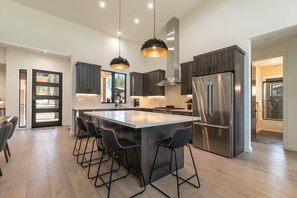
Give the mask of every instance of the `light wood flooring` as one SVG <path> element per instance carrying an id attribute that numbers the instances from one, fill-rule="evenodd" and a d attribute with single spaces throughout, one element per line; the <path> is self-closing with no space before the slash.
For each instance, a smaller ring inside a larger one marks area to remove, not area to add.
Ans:
<path id="1" fill-rule="evenodd" d="M 62 127 L 43 129 L 17 131 L 9 143 L 12 155 L 8 163 L 5 162 L 3 153 L 0 154 L 0 164 L 4 175 L 0 179 L 0 198 L 47 198 L 51 197 L 64 198 L 85 198 L 106 197 L 107 193 L 107 188 L 95 188 L 92 181 L 87 178 L 87 169 L 83 169 L 76 163 L 72 153 L 74 138 L 70 136 L 67 128 Z M 285 151 L 281 148 L 257 143 L 253 143 L 253 151 L 250 153 L 244 153 L 238 157 L 233 159 L 226 158 L 193 148 L 193 152 L 202 187 L 198 189 L 186 184 L 181 186 L 181 197 L 215 198 L 220 197 L 229 198 L 233 198 L 249 197 L 254 198 L 271 197 L 276 198 L 297 197 L 297 152 Z M 127 178 L 113 183 L 111 196 L 116 198 L 127 197 L 140 189 L 138 179 L 131 175 Z M 169 193 L 172 197 L 176 197 L 175 178 L 169 175 L 156 182 L 158 185 Z M 193 171 L 188 150 L 185 147 L 185 166 L 180 173 L 183 175 L 189 175 Z M 147 186 L 147 190 L 138 197 L 153 198 L 163 197 L 161 194 L 150 186 Z M 97 167 L 94 167 L 93 173 Z"/>

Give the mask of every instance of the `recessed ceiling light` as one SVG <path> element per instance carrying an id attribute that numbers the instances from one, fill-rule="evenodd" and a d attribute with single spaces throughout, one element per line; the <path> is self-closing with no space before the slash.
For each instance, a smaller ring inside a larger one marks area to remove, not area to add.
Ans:
<path id="1" fill-rule="evenodd" d="M 134 22 L 137 24 L 139 23 L 139 19 L 137 18 L 133 20 L 135 21 Z"/>
<path id="2" fill-rule="evenodd" d="M 152 9 L 154 7 L 153 3 L 149 3 L 148 6 L 149 9 Z"/>
<path id="3" fill-rule="evenodd" d="M 45 50 L 42 52 L 46 53 L 49 51 Z"/>
<path id="4" fill-rule="evenodd" d="M 121 35 L 121 33 L 122 32 L 118 31 L 118 35 Z"/>
<path id="5" fill-rule="evenodd" d="M 102 1 L 99 3 L 101 8 L 105 8 L 106 6 L 105 2 Z"/>
<path id="6" fill-rule="evenodd" d="M 272 59 L 272 62 L 276 62 L 276 60 L 274 59 Z"/>

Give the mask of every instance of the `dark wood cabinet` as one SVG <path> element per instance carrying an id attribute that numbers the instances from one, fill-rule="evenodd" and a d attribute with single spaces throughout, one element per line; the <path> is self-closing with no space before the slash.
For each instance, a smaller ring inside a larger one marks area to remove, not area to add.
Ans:
<path id="1" fill-rule="evenodd" d="M 143 88 L 144 92 L 144 96 L 165 96 L 165 87 L 157 86 L 156 84 L 165 79 L 165 71 L 163 70 L 156 70 L 154 71 L 148 72 L 144 74 L 143 83 L 144 84 Z"/>
<path id="2" fill-rule="evenodd" d="M 156 85 L 156 84 L 165 79 L 165 71 L 163 70 L 155 70 L 150 72 L 144 73 L 140 73 L 134 72 L 130 73 L 130 96 L 165 96 L 165 87 L 161 87 Z"/>
<path id="3" fill-rule="evenodd" d="M 76 93 L 81 93 L 96 94 L 100 94 L 100 81 L 101 70 L 101 66 L 87 63 L 79 62 L 77 62 L 76 65 Z"/>
<path id="4" fill-rule="evenodd" d="M 193 76 L 199 76 L 218 73 L 225 72 L 231 72 L 235 70 L 235 67 L 238 57 L 246 53 L 237 46 L 236 45 L 230 47 L 218 50 L 204 54 L 200 55 L 194 57 L 193 72 Z"/>
<path id="5" fill-rule="evenodd" d="M 193 61 L 189 61 L 191 62 L 182 63 L 181 66 L 181 95 L 188 95 L 192 94 L 192 81 L 193 65 Z"/>
<path id="6" fill-rule="evenodd" d="M 130 96 L 143 96 L 144 94 L 144 86 L 143 82 L 144 78 L 144 74 L 135 72 L 131 72 L 133 73 L 130 73 Z"/>

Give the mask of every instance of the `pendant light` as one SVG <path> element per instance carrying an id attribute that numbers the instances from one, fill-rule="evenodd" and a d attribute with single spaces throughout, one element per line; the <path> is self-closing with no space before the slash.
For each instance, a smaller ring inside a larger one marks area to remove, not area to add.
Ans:
<path id="1" fill-rule="evenodd" d="M 119 56 L 111 60 L 110 65 L 111 68 L 116 69 L 126 69 L 130 67 L 129 62 L 125 59 L 122 57 L 121 56 L 121 0 L 119 0 L 119 30 L 118 34 L 119 44 Z"/>
<path id="2" fill-rule="evenodd" d="M 160 57 L 164 56 L 168 54 L 168 50 L 167 46 L 164 41 L 163 41 L 159 39 L 155 38 L 155 13 L 156 5 L 155 0 L 154 1 L 154 38 L 152 39 L 147 40 L 143 45 L 141 49 L 141 54 L 148 57 Z"/>

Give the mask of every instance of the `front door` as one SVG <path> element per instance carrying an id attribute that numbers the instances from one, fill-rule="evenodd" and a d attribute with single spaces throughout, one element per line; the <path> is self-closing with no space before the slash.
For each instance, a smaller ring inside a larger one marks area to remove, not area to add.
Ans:
<path id="1" fill-rule="evenodd" d="M 54 126 L 62 126 L 62 73 L 47 71 L 37 70 L 33 70 L 32 91 L 32 128 Z"/>

